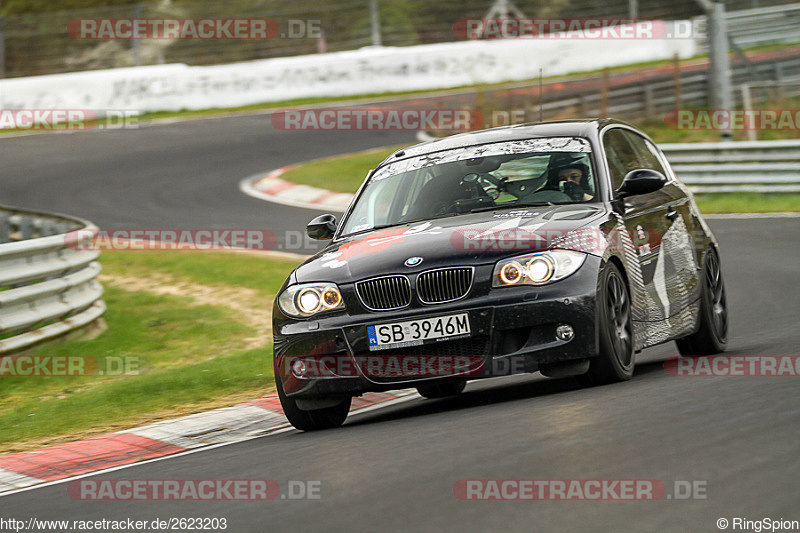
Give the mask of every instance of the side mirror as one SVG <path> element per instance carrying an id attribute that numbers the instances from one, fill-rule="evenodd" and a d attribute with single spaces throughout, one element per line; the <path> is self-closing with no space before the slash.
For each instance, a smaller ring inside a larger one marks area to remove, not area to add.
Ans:
<path id="1" fill-rule="evenodd" d="M 317 217 L 308 223 L 306 230 L 309 237 L 318 240 L 325 240 L 332 239 L 337 227 L 336 222 L 336 216 L 329 214 L 325 214 Z"/>
<path id="2" fill-rule="evenodd" d="M 621 185 L 616 192 L 620 198 L 629 196 L 645 194 L 657 191 L 664 187 L 667 181 L 666 177 L 660 172 L 650 169 L 638 169 L 630 172 L 626 175 Z"/>

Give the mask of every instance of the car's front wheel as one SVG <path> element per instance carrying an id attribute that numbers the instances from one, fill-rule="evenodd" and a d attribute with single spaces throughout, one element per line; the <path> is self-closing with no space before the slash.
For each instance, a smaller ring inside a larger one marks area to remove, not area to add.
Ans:
<path id="1" fill-rule="evenodd" d="M 585 385 L 593 385 L 628 380 L 633 376 L 634 362 L 633 336 L 630 293 L 622 273 L 614 263 L 609 262 L 600 274 L 597 298 L 598 315 L 599 354 L 590 360 L 589 370 L 577 378 Z"/>
<path id="2" fill-rule="evenodd" d="M 347 417 L 351 404 L 352 398 L 348 397 L 338 402 L 334 405 L 322 408 L 310 410 L 300 409 L 297 404 L 297 401 L 285 395 L 280 378 L 276 374 L 276 383 L 279 399 L 285 415 L 290 423 L 296 428 L 305 431 L 310 431 L 328 429 L 341 426 Z"/>
<path id="3" fill-rule="evenodd" d="M 685 356 L 702 355 L 711 355 L 723 352 L 726 348 L 728 332 L 728 318 L 727 303 L 723 278 L 719 258 L 715 250 L 711 248 L 707 253 L 703 271 L 698 330 L 689 336 L 676 340 L 676 344 L 680 354 Z"/>

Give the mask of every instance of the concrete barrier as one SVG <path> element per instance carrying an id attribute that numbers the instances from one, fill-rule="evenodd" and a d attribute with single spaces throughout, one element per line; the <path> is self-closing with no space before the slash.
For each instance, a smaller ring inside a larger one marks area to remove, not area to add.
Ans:
<path id="1" fill-rule="evenodd" d="M 681 58 L 691 57 L 697 51 L 694 39 L 574 39 L 556 38 L 469 41 L 404 47 L 370 47 L 352 51 L 262 60 L 214 66 L 191 66 L 176 64 L 105 70 L 0 80 L 0 108 L 5 109 L 70 109 L 154 111 L 196 110 L 217 107 L 231 107 L 309 97 L 327 97 L 403 91 L 447 88 L 473 84 L 515 81 L 536 78 L 541 67 L 546 77 L 640 62 L 671 58 L 676 52 Z M 676 21 L 684 27 L 689 21 Z"/>

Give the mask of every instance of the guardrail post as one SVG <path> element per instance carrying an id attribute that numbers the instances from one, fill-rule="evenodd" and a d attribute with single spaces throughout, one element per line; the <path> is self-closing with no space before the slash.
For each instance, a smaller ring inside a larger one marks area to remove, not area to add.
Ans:
<path id="1" fill-rule="evenodd" d="M 134 55 L 134 63 L 136 67 L 141 66 L 141 44 L 139 39 L 133 39 L 132 44 Z M 134 9 L 133 18 L 134 20 L 142 18 L 143 8 L 143 3 L 137 3 Z"/>
<path id="2" fill-rule="evenodd" d="M 725 5 L 720 1 L 711 2 L 711 7 L 708 11 L 708 16 L 710 20 L 711 36 L 710 66 L 711 72 L 711 106 L 716 109 L 731 110 L 730 62 L 725 15 Z M 723 140 L 730 140 L 732 136 L 732 130 L 722 130 L 722 136 Z"/>
<path id="3" fill-rule="evenodd" d="M 28 240 L 33 238 L 33 226 L 32 219 L 27 216 L 20 217 L 19 226 L 20 240 Z"/>
<path id="4" fill-rule="evenodd" d="M 601 117 L 608 117 L 608 103 L 610 79 L 610 71 L 608 67 L 603 69 L 602 79 L 601 96 Z"/>
<path id="5" fill-rule="evenodd" d="M 744 110 L 748 110 L 752 109 L 752 101 L 750 88 L 749 84 L 743 84 L 741 88 L 742 106 Z M 757 131 L 753 128 L 748 128 L 747 131 L 747 136 L 749 141 L 757 141 Z"/>
<path id="6" fill-rule="evenodd" d="M 378 8 L 377 0 L 369 0 L 369 5 L 371 25 L 372 45 L 375 46 L 382 46 L 382 40 L 380 24 L 380 16 Z"/>
<path id="7" fill-rule="evenodd" d="M 638 18 L 638 0 L 628 0 L 628 9 L 629 19 L 634 20 Z"/>
<path id="8" fill-rule="evenodd" d="M 6 17 L 0 16 L 0 79 L 5 78 L 5 18 Z"/>
<path id="9" fill-rule="evenodd" d="M 779 61 L 775 61 L 773 64 L 774 76 L 775 81 L 779 81 L 778 82 L 782 81 L 783 77 L 783 66 Z"/>
<path id="10" fill-rule="evenodd" d="M 675 102 L 674 106 L 676 110 L 680 110 L 682 107 L 682 91 L 681 78 L 680 59 L 677 53 L 673 57 L 673 72 L 674 92 Z"/>
<path id="11" fill-rule="evenodd" d="M 780 100 L 782 100 L 784 94 L 781 86 L 781 82 L 784 78 L 783 71 L 783 66 L 780 62 L 776 61 L 773 65 L 775 82 L 775 86 L 773 94 L 776 102 L 780 103 Z"/>
<path id="12" fill-rule="evenodd" d="M 646 84 L 643 86 L 644 106 L 645 117 L 649 119 L 655 116 L 655 110 L 653 88 L 651 84 Z"/>
<path id="13" fill-rule="evenodd" d="M 0 215 L 0 243 L 5 243 L 10 242 L 11 229 L 10 220 L 9 222 L 10 215 Z"/>
<path id="14" fill-rule="evenodd" d="M 42 220 L 40 228 L 40 236 L 48 236 L 56 234 L 56 224 L 54 221 Z"/>

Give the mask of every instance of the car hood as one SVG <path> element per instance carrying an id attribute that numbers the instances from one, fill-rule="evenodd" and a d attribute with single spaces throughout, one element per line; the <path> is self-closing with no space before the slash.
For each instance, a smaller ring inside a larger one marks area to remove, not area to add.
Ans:
<path id="1" fill-rule="evenodd" d="M 570 232 L 586 226 L 598 226 L 606 211 L 603 207 L 595 205 L 565 205 L 559 206 L 506 209 L 457 216 L 383 229 L 338 240 L 298 267 L 295 273 L 297 282 L 327 281 L 345 283 L 385 274 L 410 273 L 446 266 L 473 265 L 493 263 L 502 258 L 532 251 L 540 251 L 546 249 Z M 421 258 L 420 262 L 411 266 L 405 263 L 411 258 Z"/>

